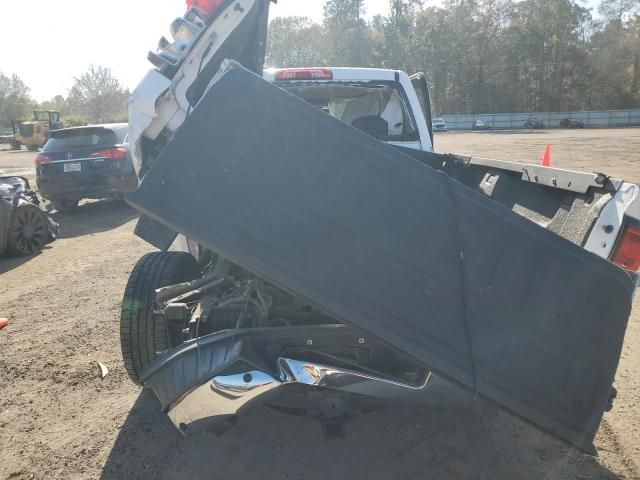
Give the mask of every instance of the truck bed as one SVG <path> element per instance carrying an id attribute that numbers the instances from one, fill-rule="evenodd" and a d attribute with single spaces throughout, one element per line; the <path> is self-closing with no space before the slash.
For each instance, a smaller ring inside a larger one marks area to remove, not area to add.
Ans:
<path id="1" fill-rule="evenodd" d="M 575 244 L 584 247 L 594 224 L 599 217 L 604 207 L 615 195 L 622 182 L 608 177 L 600 173 L 586 173 L 542 166 L 461 155 L 451 154 L 434 157 L 423 152 L 400 148 L 401 151 L 432 167 L 445 172 L 451 177 L 497 202 L 516 213 L 570 241 Z"/>

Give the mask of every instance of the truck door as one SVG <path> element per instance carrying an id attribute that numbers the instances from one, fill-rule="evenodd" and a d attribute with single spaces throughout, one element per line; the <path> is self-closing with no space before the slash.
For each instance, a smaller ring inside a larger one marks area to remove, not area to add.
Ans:
<path id="1" fill-rule="evenodd" d="M 410 77 L 411 82 L 418 97 L 427 125 L 432 145 L 434 144 L 431 109 L 430 97 L 429 92 L 427 78 L 423 72 L 418 72 Z"/>

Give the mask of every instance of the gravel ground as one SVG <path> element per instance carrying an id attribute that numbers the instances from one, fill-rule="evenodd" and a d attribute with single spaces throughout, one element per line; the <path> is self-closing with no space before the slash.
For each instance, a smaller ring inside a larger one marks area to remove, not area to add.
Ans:
<path id="1" fill-rule="evenodd" d="M 285 415 L 262 406 L 251 410 L 229 429 L 183 438 L 175 431 L 152 395 L 133 386 L 128 379 L 120 358 L 118 324 L 120 301 L 127 277 L 137 259 L 152 248 L 133 235 L 136 213 L 121 202 L 86 202 L 75 213 L 55 215 L 64 228 L 62 238 L 34 257 L 25 259 L 0 258 L 0 317 L 10 317 L 12 324 L 0 333 L 0 479 L 88 479 L 315 478 L 546 479 L 640 479 L 640 301 L 636 300 L 617 377 L 618 398 L 613 411 L 606 414 L 596 439 L 598 457 L 583 455 L 501 411 L 482 403 L 470 408 L 392 406 L 354 419 L 348 426 L 345 440 L 323 440 L 318 422 Z M 439 151 L 451 151 L 504 159 L 537 162 L 547 142 L 552 145 L 555 166 L 606 172 L 615 176 L 640 181 L 640 129 L 612 130 L 452 133 L 437 134 L 436 144 Z M 32 175 L 33 153 L 0 151 L 0 172 Z M 109 366 L 109 374 L 101 380 L 97 361 Z"/>

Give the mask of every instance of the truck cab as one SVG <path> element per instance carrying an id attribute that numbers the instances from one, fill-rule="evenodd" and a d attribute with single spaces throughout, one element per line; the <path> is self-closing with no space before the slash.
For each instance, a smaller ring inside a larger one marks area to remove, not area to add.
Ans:
<path id="1" fill-rule="evenodd" d="M 381 141 L 398 146 L 416 150 L 433 152 L 433 136 L 431 127 L 429 94 L 424 74 L 420 73 L 410 76 L 402 71 L 384 69 L 333 67 L 293 68 L 269 69 L 264 72 L 263 78 L 306 101 L 336 118 L 367 133 Z"/>

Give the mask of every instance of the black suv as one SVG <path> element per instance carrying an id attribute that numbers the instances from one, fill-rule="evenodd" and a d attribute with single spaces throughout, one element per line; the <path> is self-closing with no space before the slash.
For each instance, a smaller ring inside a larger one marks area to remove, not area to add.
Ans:
<path id="1" fill-rule="evenodd" d="M 46 199 L 51 201 L 55 209 L 59 211 L 69 210 L 77 206 L 79 201 L 84 198 L 96 199 L 121 196 L 125 192 L 133 190 L 138 186 L 129 151 L 127 124 L 106 124 L 71 128 L 52 131 L 49 139 L 36 159 L 36 180 L 40 194 Z"/>
<path id="2" fill-rule="evenodd" d="M 531 129 L 544 129 L 546 124 L 542 121 L 535 118 L 532 118 L 524 122 L 524 128 Z"/>
<path id="3" fill-rule="evenodd" d="M 561 128 L 584 128 L 585 126 L 584 122 L 581 121 L 568 118 L 564 118 L 560 120 L 559 124 Z"/>

